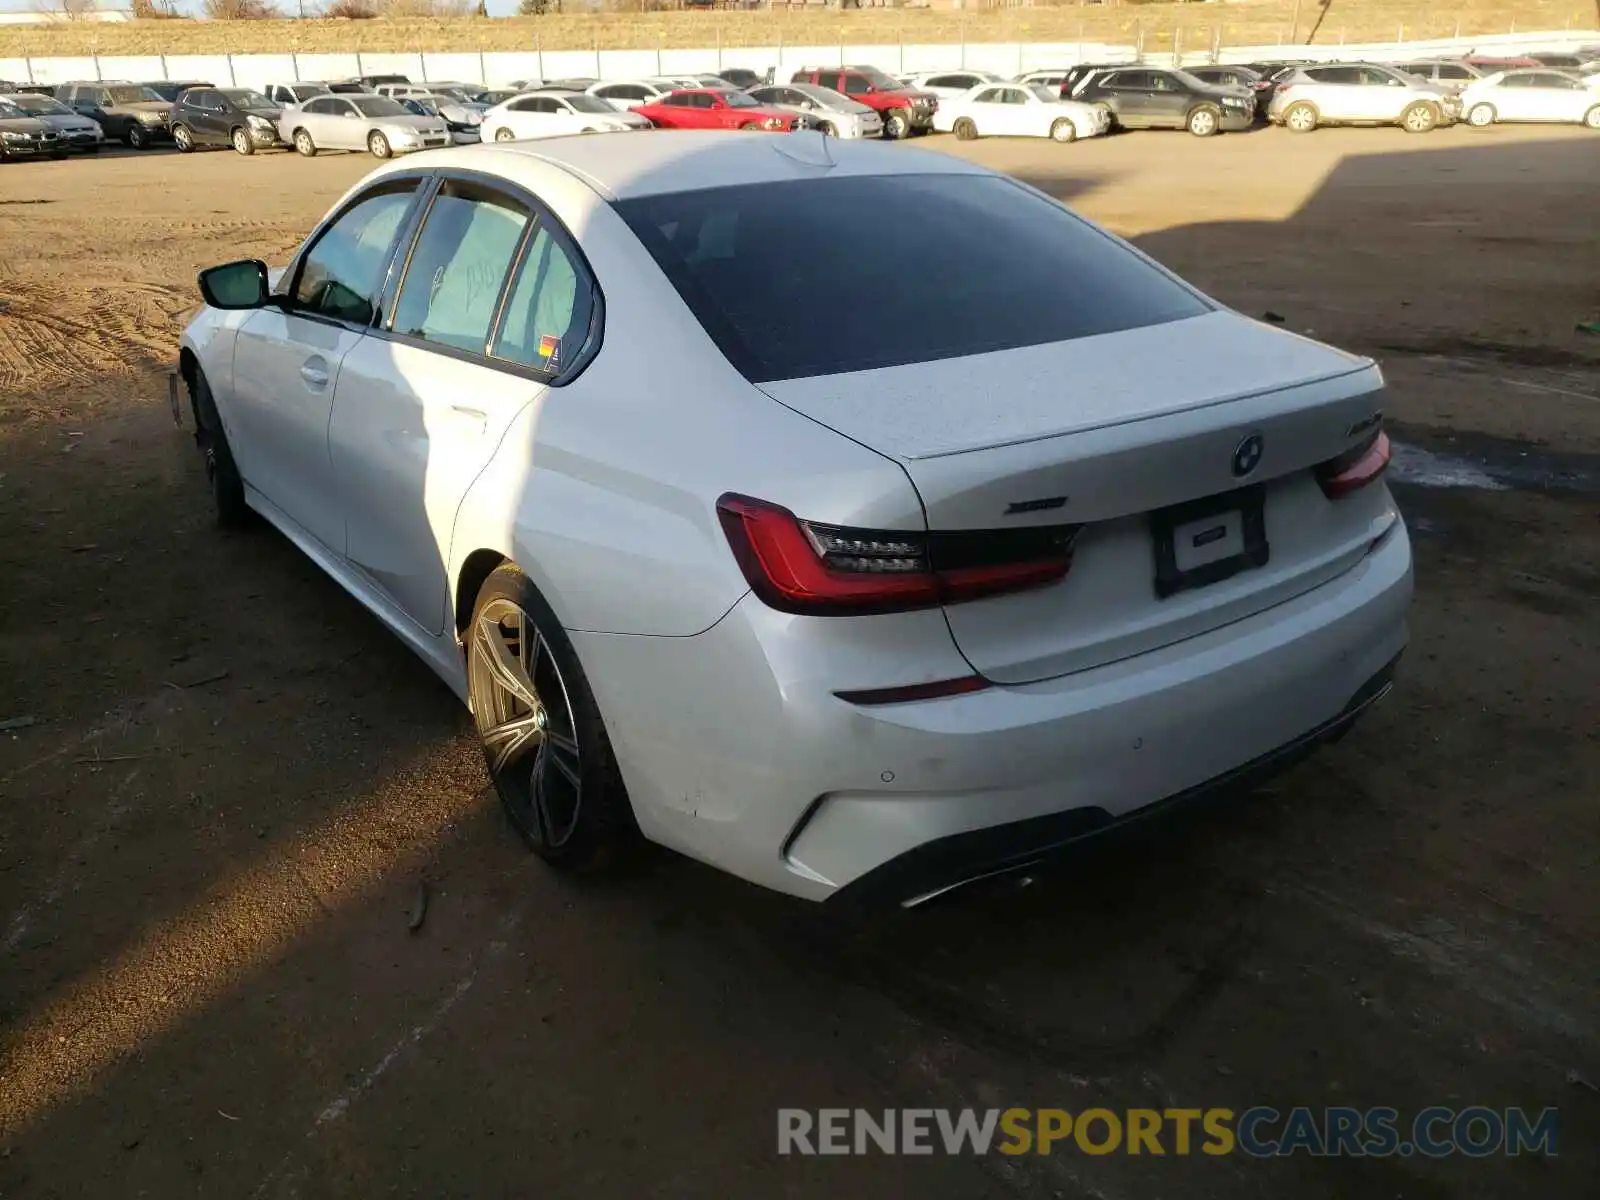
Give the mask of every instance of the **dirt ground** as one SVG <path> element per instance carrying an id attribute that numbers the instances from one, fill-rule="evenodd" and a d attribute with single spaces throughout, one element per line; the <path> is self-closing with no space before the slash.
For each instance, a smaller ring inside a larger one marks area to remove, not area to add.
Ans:
<path id="1" fill-rule="evenodd" d="M 1404 449 L 1393 475 L 1418 553 L 1413 639 L 1399 688 L 1348 737 L 1260 793 L 1087 853 L 1058 873 L 851 926 L 662 853 L 621 881 L 572 884 L 525 855 L 492 801 L 464 712 L 421 664 L 277 535 L 213 531 L 197 455 L 167 411 L 165 376 L 199 267 L 239 256 L 281 260 L 337 194 L 370 167 L 364 157 L 153 153 L 0 168 L 0 722 L 0 896 L 0 1197 L 572 1196 L 1295 1197 L 1593 1196 L 1600 1169 L 1600 657 L 1600 340 L 1573 327 L 1600 316 L 1600 143 L 1578 131 L 1451 129 L 1423 138 L 1370 130 L 1193 138 L 1151 132 L 1078 145 L 929 142 L 1024 176 L 1124 234 L 1228 303 L 1380 358 L 1392 383 L 1388 420 Z M 1255 1104 L 1560 1108 L 1560 1157 L 1253 1160 L 1245 1157 L 777 1158 L 778 1106 L 1248 1107 Z"/>

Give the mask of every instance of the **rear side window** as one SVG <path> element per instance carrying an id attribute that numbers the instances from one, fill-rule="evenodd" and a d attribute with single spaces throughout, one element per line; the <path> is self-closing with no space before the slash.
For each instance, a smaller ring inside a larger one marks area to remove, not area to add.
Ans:
<path id="1" fill-rule="evenodd" d="M 392 328 L 397 333 L 465 351 L 485 352 L 502 287 L 511 269 L 529 214 L 525 209 L 499 194 L 469 185 L 446 182 L 429 207 L 397 298 Z"/>
<path id="2" fill-rule="evenodd" d="M 557 377 L 570 368 L 589 342 L 594 311 L 594 292 L 588 276 L 566 244 L 548 225 L 539 227 L 529 242 L 506 302 L 504 314 L 492 351 L 494 357 L 551 372 Z"/>
<path id="3" fill-rule="evenodd" d="M 1004 178 L 986 175 L 932 174 L 813 179 L 716 188 L 635 198 L 614 205 L 731 363 L 752 382 L 810 377 L 963 356 L 1073 339 L 1174 321 L 1209 311 L 1207 303 L 1117 241 L 1059 206 Z M 862 212 L 914 212 L 915 221 L 862 221 Z"/>

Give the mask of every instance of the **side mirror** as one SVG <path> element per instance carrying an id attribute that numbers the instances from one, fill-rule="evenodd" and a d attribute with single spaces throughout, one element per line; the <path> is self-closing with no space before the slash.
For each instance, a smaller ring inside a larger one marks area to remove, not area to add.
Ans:
<path id="1" fill-rule="evenodd" d="M 242 260 L 213 267 L 200 272 L 198 282 L 202 296 L 208 306 L 226 310 L 248 310 L 264 307 L 270 300 L 268 269 L 262 260 Z"/>

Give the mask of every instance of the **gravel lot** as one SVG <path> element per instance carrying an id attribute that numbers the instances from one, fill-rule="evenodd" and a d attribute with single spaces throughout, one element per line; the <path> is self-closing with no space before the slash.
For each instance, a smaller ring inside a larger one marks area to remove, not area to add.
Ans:
<path id="1" fill-rule="evenodd" d="M 1582 131 L 1452 129 L 1417 139 L 1389 129 L 1193 138 L 1152 132 L 1081 144 L 925 142 L 1008 170 L 1068 200 L 1232 305 L 1381 359 L 1391 380 L 1390 426 L 1404 446 L 1394 484 L 1417 543 L 1418 595 L 1402 686 L 1349 737 L 1259 794 L 1091 853 L 1055 876 L 852 927 L 661 853 L 625 880 L 577 885 L 553 877 L 520 849 L 490 796 L 464 713 L 423 666 L 277 535 L 213 532 L 198 458 L 167 412 L 165 374 L 200 266 L 247 255 L 279 260 L 370 161 L 352 156 L 125 154 L 0 168 L 0 718 L 34 721 L 0 735 L 0 1196 L 979 1196 L 1592 1196 L 1600 1170 L 1600 671 L 1600 340 L 1573 327 L 1600 316 L 1600 153 Z M 1475 1160 L 1143 1157 L 777 1159 L 778 1106 L 1423 1106 L 1561 1108 L 1561 1157 Z"/>

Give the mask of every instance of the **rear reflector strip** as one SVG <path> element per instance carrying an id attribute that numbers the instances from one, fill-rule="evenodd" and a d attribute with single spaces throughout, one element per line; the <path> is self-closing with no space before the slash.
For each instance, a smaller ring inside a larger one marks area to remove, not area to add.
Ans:
<path id="1" fill-rule="evenodd" d="M 975 675 L 955 679 L 897 687 L 835 692 L 837 697 L 850 703 L 861 705 L 884 705 L 942 698 L 984 690 L 991 686 L 987 680 Z"/>

